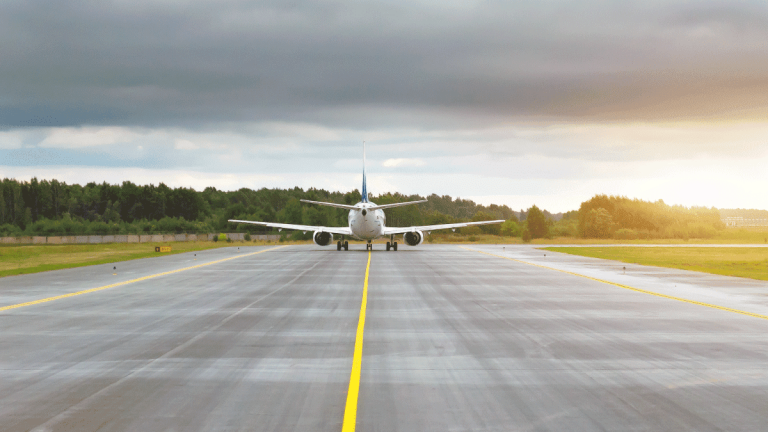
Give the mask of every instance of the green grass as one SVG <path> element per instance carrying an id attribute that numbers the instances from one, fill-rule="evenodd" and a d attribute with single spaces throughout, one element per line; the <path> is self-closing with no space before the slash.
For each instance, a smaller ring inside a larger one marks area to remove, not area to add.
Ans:
<path id="1" fill-rule="evenodd" d="M 544 250 L 559 252 L 582 256 L 614 260 L 630 263 L 696 271 L 728 276 L 734 276 L 762 280 L 768 280 L 768 248 L 751 248 L 747 247 L 733 248 L 724 247 L 720 248 L 694 247 L 677 248 L 673 247 L 653 248 L 631 247 L 549 247 Z"/>
<path id="2" fill-rule="evenodd" d="M 635 240 L 603 239 L 588 239 L 577 237 L 562 237 L 533 239 L 529 244 L 555 244 L 570 245 L 593 244 L 725 244 L 768 244 L 768 231 L 758 229 L 730 228 L 718 232 L 716 236 L 711 238 L 667 239 L 639 239 Z M 524 244 L 520 237 L 510 237 L 489 235 L 485 234 L 466 235 L 441 231 L 432 234 L 425 239 L 426 243 L 443 244 L 467 243 L 484 244 Z"/>
<path id="3" fill-rule="evenodd" d="M 9 245 L 0 247 L 0 277 L 33 273 L 92 265 L 111 263 L 136 259 L 225 247 L 244 245 L 267 244 L 264 242 L 175 242 L 171 243 L 127 243 L 60 245 Z M 155 253 L 155 246 L 172 246 L 172 253 Z"/>

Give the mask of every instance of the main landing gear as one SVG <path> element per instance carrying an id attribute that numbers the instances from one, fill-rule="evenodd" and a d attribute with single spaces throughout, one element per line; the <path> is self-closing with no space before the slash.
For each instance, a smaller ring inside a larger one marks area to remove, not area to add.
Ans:
<path id="1" fill-rule="evenodd" d="M 392 249 L 395 251 L 397 251 L 397 242 L 394 241 L 394 235 L 392 235 L 390 236 L 390 240 L 386 245 L 386 250 L 389 251 Z"/>
<path id="2" fill-rule="evenodd" d="M 345 242 L 339 241 L 337 241 L 337 251 L 340 251 L 342 248 L 346 251 L 348 251 L 348 241 L 343 241 Z"/>

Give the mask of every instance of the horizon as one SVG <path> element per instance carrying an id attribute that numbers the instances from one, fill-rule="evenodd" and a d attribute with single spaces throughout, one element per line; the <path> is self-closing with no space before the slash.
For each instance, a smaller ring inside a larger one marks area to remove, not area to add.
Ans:
<path id="1" fill-rule="evenodd" d="M 506 206 L 516 213 L 520 214 L 526 212 L 534 205 L 540 209 L 553 215 L 564 214 L 571 211 L 578 211 L 579 207 L 566 210 L 553 211 L 535 203 L 525 207 L 512 207 L 507 205 L 494 202 L 485 203 L 476 201 L 470 198 L 466 197 L 447 195 L 442 195 L 434 193 L 424 194 L 407 194 L 396 191 L 388 191 L 379 193 L 369 192 L 369 195 L 375 197 L 385 195 L 394 195 L 398 194 L 404 197 L 418 196 L 427 200 L 431 195 L 448 196 L 454 201 L 463 200 L 473 201 L 476 205 L 487 207 L 491 205 Z M 687 208 L 702 208 L 722 210 L 768 211 L 768 209 L 750 208 L 741 208 L 719 207 L 703 205 L 697 205 L 687 206 L 680 204 L 667 202 L 663 199 L 651 200 L 646 200 L 638 198 L 621 195 L 602 194 L 598 193 L 584 201 L 587 201 L 596 196 L 605 195 L 611 197 L 616 197 L 655 203 L 660 201 L 664 204 L 673 207 L 679 206 Z M 255 191 L 262 189 L 277 190 L 291 190 L 295 188 L 299 188 L 304 192 L 309 192 L 310 189 L 321 190 L 325 191 L 331 194 L 344 194 L 354 192 L 360 194 L 360 189 L 356 188 L 348 190 L 333 190 L 311 186 L 307 188 L 303 188 L 299 186 L 287 187 L 289 188 L 273 187 L 260 187 L 256 188 L 246 187 L 242 187 Z M 233 189 L 221 189 L 214 186 L 209 186 L 198 189 L 193 187 L 181 185 L 176 186 L 167 184 L 163 182 L 153 183 L 137 183 L 129 180 L 125 180 L 139 187 L 148 186 L 158 186 L 162 184 L 172 189 L 179 188 L 185 188 L 190 189 L 198 193 L 202 193 L 207 187 L 212 187 L 221 192 L 235 192 L 243 188 Z M 78 185 L 85 188 L 88 184 L 94 183 L 97 187 L 105 183 L 114 186 L 120 186 L 123 182 L 116 183 L 92 181 L 85 183 L 78 183 L 66 182 L 51 178 L 35 178 L 38 182 L 45 181 L 50 182 L 54 180 L 59 181 L 68 185 Z M 31 179 L 27 180 L 11 179 L 22 183 L 30 183 Z"/>

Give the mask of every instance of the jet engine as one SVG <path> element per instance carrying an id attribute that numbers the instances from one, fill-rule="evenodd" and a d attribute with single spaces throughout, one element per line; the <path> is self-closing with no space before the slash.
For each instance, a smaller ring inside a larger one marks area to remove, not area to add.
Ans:
<path id="1" fill-rule="evenodd" d="M 409 232 L 405 233 L 403 237 L 406 244 L 410 246 L 416 246 L 421 244 L 424 239 L 424 234 L 420 231 Z"/>
<path id="2" fill-rule="evenodd" d="M 330 244 L 333 240 L 333 236 L 331 233 L 319 231 L 315 231 L 313 235 L 313 239 L 314 243 L 320 246 L 326 246 Z"/>

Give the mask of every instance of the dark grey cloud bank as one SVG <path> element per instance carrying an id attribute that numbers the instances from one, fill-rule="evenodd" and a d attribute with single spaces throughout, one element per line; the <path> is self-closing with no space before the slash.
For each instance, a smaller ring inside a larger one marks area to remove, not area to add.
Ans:
<path id="1" fill-rule="evenodd" d="M 86 2 L 8 1 L 0 3 L 0 125 L 4 128 L 89 125 L 164 126 L 192 127 L 223 122 L 300 121 L 359 128 L 426 123 L 463 124 L 511 119 L 673 120 L 683 118 L 758 118 L 765 113 L 768 94 L 768 2 L 679 1 L 637 2 L 436 2 L 164 1 Z"/>

